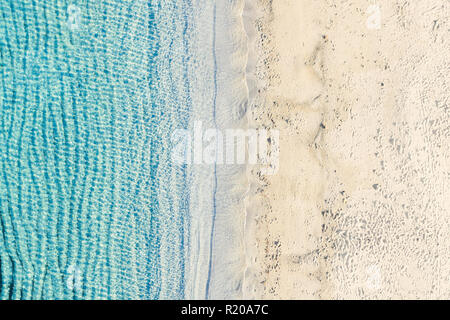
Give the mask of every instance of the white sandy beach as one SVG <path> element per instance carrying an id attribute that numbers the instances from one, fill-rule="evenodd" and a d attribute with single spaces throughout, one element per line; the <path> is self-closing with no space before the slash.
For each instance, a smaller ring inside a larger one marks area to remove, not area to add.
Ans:
<path id="1" fill-rule="evenodd" d="M 450 2 L 443 0 L 415 1 L 399 1 L 259 0 L 246 5 L 244 15 L 251 12 L 252 18 L 244 17 L 249 37 L 249 58 L 247 79 L 253 104 L 248 116 L 250 127 L 279 129 L 280 133 L 280 170 L 273 176 L 260 175 L 257 167 L 248 170 L 250 190 L 246 198 L 244 298 L 280 299 L 342 299 L 361 298 L 414 299 L 450 299 L 450 289 L 449 110 L 448 106 L 449 92 L 450 51 L 449 28 Z"/>

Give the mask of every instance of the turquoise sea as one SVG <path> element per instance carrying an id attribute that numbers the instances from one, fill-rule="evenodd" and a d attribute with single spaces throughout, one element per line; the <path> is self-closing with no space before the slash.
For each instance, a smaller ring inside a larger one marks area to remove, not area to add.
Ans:
<path id="1" fill-rule="evenodd" d="M 1 0 L 0 5 L 0 274 L 0 299 L 174 299 L 214 297 L 215 287 L 239 289 L 239 275 L 232 279 L 222 271 L 235 272 L 231 266 L 237 259 L 218 256 L 217 244 L 224 233 L 230 238 L 227 245 L 233 246 L 231 225 L 222 228 L 215 219 L 222 214 L 222 226 L 232 217 L 227 213 L 238 200 L 223 181 L 230 181 L 238 172 L 226 172 L 214 167 L 196 169 L 170 162 L 171 133 L 178 128 L 189 128 L 195 118 L 215 126 L 231 124 L 235 118 L 229 106 L 243 104 L 245 94 L 235 96 L 229 105 L 225 98 L 231 91 L 227 79 L 242 72 L 243 66 L 229 72 L 217 65 L 230 66 L 225 50 L 235 50 L 226 34 L 218 39 L 218 24 L 228 26 L 226 9 L 238 16 L 235 1 L 222 1 L 222 18 L 218 18 L 218 5 L 213 1 L 167 0 Z M 225 277 L 223 281 L 214 275 L 215 270 Z"/>

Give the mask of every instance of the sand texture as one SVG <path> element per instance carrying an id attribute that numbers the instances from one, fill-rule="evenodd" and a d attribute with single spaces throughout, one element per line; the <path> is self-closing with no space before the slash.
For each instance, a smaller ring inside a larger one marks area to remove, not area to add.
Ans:
<path id="1" fill-rule="evenodd" d="M 243 289 L 243 298 L 284 299 L 298 298 L 319 299 L 415 299 L 450 299 L 450 264 L 449 101 L 450 42 L 449 31 L 450 2 L 444 0 L 410 1 L 259 0 L 253 25 L 256 40 L 250 44 L 249 52 L 256 54 L 255 73 L 251 78 L 255 83 L 255 97 L 248 115 L 249 125 L 258 128 L 274 128 L 280 130 L 280 163 L 278 173 L 272 176 L 262 175 L 258 168 L 249 169 L 250 190 L 246 200 L 246 267 Z"/>

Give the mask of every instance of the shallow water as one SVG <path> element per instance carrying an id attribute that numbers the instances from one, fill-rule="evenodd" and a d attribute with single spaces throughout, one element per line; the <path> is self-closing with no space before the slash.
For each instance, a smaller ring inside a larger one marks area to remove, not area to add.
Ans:
<path id="1" fill-rule="evenodd" d="M 171 134 L 178 128 L 191 129 L 194 121 L 201 120 L 209 127 L 224 128 L 235 126 L 246 106 L 247 90 L 243 75 L 246 61 L 245 36 L 239 23 L 242 1 L 222 1 L 217 5 L 209 1 L 148 1 L 90 0 L 66 1 L 8 0 L 0 3 L 1 118 L 0 147 L 2 152 L 0 185 L 1 243 L 0 251 L 1 299 L 174 299 L 220 297 L 225 293 L 239 296 L 242 261 L 238 238 L 243 219 L 235 219 L 243 189 L 232 186 L 243 171 L 243 167 L 190 166 L 174 164 L 171 160 Z"/>
<path id="2" fill-rule="evenodd" d="M 186 46 L 185 27 L 189 11 L 185 2 L 179 6 L 146 1 L 10 1 L 0 3 L 1 21 L 0 25 L 1 71 L 1 145 L 2 151 L 0 193 L 2 225 L 1 268 L 1 298 L 47 299 L 54 298 L 184 298 L 184 271 L 185 229 L 188 225 L 188 194 L 185 187 L 185 168 L 172 166 L 167 160 L 168 151 L 167 138 L 173 128 L 186 125 L 189 116 L 188 87 L 185 72 Z"/>

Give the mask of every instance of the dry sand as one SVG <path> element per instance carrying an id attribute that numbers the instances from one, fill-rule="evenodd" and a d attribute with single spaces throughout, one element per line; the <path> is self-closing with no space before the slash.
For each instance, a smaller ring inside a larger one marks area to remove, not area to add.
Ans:
<path id="1" fill-rule="evenodd" d="M 280 168 L 275 176 L 262 176 L 257 168 L 249 169 L 250 191 L 246 199 L 246 267 L 242 298 L 284 299 L 297 298 L 325 299 L 372 298 L 450 298 L 450 276 L 449 109 L 450 3 L 446 0 L 411 1 L 259 0 L 254 2 L 259 10 L 253 24 L 256 41 L 249 43 L 249 52 L 256 55 L 255 71 L 250 70 L 248 78 L 255 82 L 255 96 L 249 116 L 249 126 L 280 129 Z"/>

